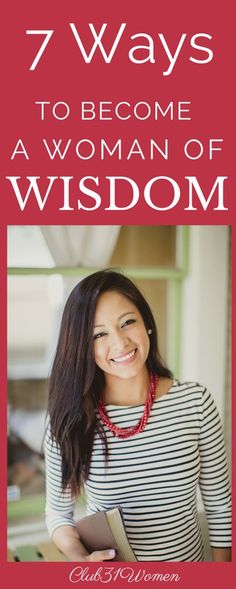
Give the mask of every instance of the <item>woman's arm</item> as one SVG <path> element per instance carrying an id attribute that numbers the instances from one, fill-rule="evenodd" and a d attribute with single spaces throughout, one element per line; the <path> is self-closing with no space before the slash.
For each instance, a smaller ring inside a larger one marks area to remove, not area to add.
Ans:
<path id="1" fill-rule="evenodd" d="M 208 522 L 209 536 L 212 553 L 213 561 L 218 562 L 225 562 L 230 560 L 231 552 L 231 499 L 227 468 L 227 464 L 222 427 L 218 412 L 216 406 L 212 397 L 208 391 L 204 390 L 203 397 L 201 430 L 199 437 L 200 471 L 200 477 L 199 482 L 203 501 Z"/>
<path id="2" fill-rule="evenodd" d="M 51 441 L 50 430 L 48 430 L 45 439 L 44 449 L 45 455 L 46 477 L 46 522 L 49 533 L 54 543 L 65 555 L 70 561 L 92 561 L 99 562 L 112 559 L 115 555 L 115 551 L 111 550 L 97 551 L 89 554 L 81 542 L 75 525 L 73 516 L 75 501 L 69 488 L 62 490 L 61 479 L 61 469 L 62 471 L 61 456 L 58 447 Z"/>
<path id="3" fill-rule="evenodd" d="M 83 545 L 80 541 L 76 528 L 71 526 L 61 526 L 55 530 L 52 537 L 53 541 L 58 548 L 65 554 L 70 561 L 77 561 L 81 562 L 86 561 L 90 561 L 99 562 L 112 559 L 115 555 L 115 552 L 112 548 L 111 550 L 97 551 L 89 554 Z"/>
<path id="4" fill-rule="evenodd" d="M 231 561 L 231 549 L 229 548 L 215 548 L 213 547 L 211 548 L 212 552 L 212 558 L 214 562 L 227 562 Z"/>

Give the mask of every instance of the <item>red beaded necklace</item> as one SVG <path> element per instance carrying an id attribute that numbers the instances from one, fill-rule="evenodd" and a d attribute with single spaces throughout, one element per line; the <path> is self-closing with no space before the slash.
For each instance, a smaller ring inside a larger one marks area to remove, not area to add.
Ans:
<path id="1" fill-rule="evenodd" d="M 143 431 L 147 423 L 154 400 L 155 396 L 155 392 L 158 380 L 157 375 L 151 374 L 150 379 L 150 385 L 148 393 L 146 402 L 145 403 L 143 415 L 135 426 L 126 428 L 121 428 L 111 423 L 106 412 L 103 400 L 101 398 L 98 405 L 98 409 L 101 420 L 108 428 L 113 434 L 115 436 L 123 439 L 128 438 Z"/>

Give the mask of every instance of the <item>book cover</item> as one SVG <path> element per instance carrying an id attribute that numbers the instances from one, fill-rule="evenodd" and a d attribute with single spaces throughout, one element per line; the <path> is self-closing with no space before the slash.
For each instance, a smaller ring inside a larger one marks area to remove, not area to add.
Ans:
<path id="1" fill-rule="evenodd" d="M 234 126 L 235 85 L 234 80 L 234 2 L 230 0 L 218 3 L 212 0 L 193 3 L 183 0 L 165 3 L 158 0 L 109 2 L 105 0 L 84 3 L 71 0 L 65 3 L 23 0 L 19 3 L 7 3 L 2 8 L 2 92 L 0 264 L 1 270 L 1 377 L 2 407 L 7 407 L 7 262 L 7 229 L 12 226 L 146 226 L 232 226 L 234 256 L 235 197 Z M 3 411 L 1 434 L 1 458 L 3 475 L 1 481 L 1 575 L 6 589 L 48 586 L 49 582 L 61 589 L 78 584 L 101 587 L 105 584 L 119 587 L 164 585 L 184 589 L 197 589 L 200 585 L 211 589 L 232 588 L 235 575 L 235 557 L 231 563 L 133 563 L 122 568 L 115 563 L 99 567 L 94 563 L 86 570 L 77 563 L 23 563 L 7 562 L 6 467 L 7 411 Z M 233 342 L 236 328 L 233 324 Z"/>
<path id="2" fill-rule="evenodd" d="M 137 560 L 128 540 L 123 520 L 121 508 L 118 507 L 107 511 L 100 511 L 82 518 L 75 523 L 81 540 L 89 552 L 97 550 L 105 550 L 108 548 L 114 548 L 116 552 L 115 561 L 125 561 L 132 562 Z"/>

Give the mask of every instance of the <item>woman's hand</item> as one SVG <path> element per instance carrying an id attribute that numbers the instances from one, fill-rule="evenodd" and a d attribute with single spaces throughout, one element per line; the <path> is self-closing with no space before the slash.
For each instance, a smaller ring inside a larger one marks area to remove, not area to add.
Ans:
<path id="1" fill-rule="evenodd" d="M 71 526 L 61 526 L 56 529 L 53 535 L 53 541 L 59 550 L 61 550 L 70 561 L 75 562 L 100 562 L 108 560 L 112 560 L 115 556 L 115 549 L 109 549 L 101 551 L 95 551 L 89 554 L 84 546 L 81 542 L 78 535 L 76 528 Z"/>
<path id="2" fill-rule="evenodd" d="M 231 549 L 229 548 L 212 548 L 212 557 L 214 562 L 230 562 L 231 560 Z"/>
<path id="3" fill-rule="evenodd" d="M 115 550 L 113 549 L 107 549 L 109 550 L 99 551 L 95 551 L 88 555 L 83 557 L 83 560 L 89 562 L 100 562 L 113 559 L 115 556 Z"/>

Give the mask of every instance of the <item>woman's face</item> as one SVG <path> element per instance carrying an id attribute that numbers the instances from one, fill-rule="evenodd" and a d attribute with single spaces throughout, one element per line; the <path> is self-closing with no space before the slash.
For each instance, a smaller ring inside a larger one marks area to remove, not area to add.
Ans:
<path id="1" fill-rule="evenodd" d="M 141 370 L 146 369 L 146 361 L 148 356 L 150 344 L 146 328 L 143 319 L 136 306 L 126 297 L 115 291 L 111 291 L 102 294 L 99 298 L 96 308 L 94 326 L 94 349 L 95 361 L 104 374 L 122 378 L 131 378 L 137 375 Z"/>

